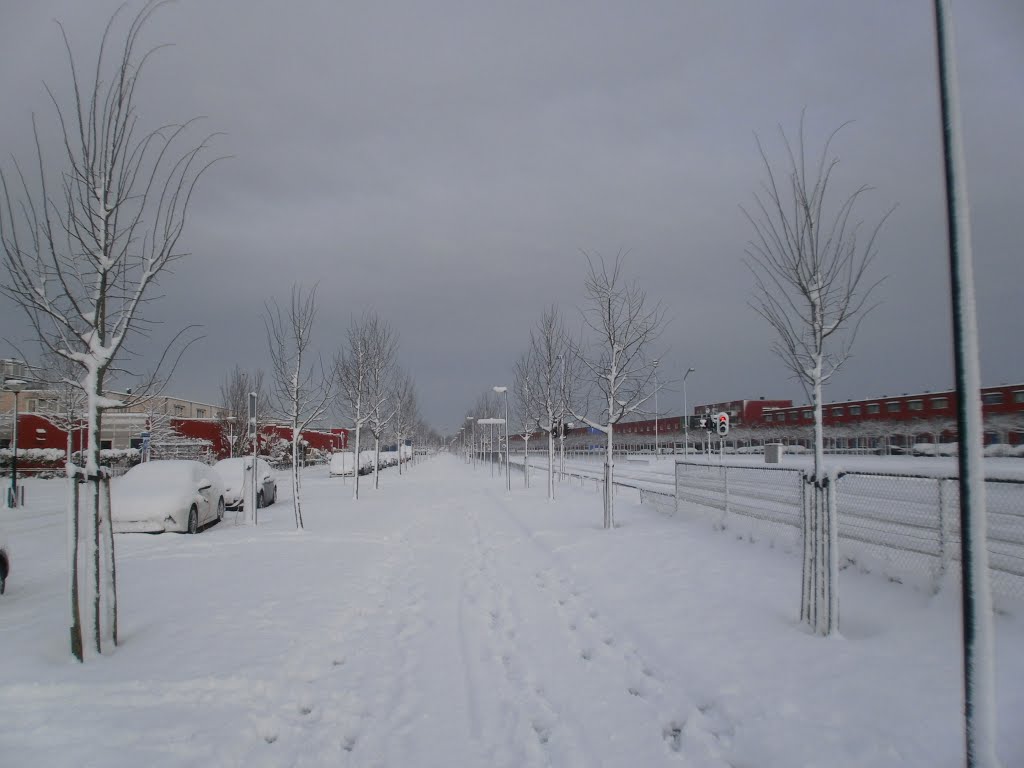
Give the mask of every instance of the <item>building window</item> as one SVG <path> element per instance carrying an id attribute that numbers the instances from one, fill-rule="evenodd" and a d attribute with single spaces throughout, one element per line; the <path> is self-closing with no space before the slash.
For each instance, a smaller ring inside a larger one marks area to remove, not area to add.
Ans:
<path id="1" fill-rule="evenodd" d="M 765 422 L 773 422 L 774 418 L 773 414 L 765 414 L 764 418 Z"/>
<path id="2" fill-rule="evenodd" d="M 880 407 L 878 403 L 867 404 L 867 414 L 878 414 L 880 411 Z"/>
<path id="3" fill-rule="evenodd" d="M 832 416 L 844 416 L 844 407 L 836 407 L 831 410 Z"/>
<path id="4" fill-rule="evenodd" d="M 1013 399 L 1014 403 L 1024 403 L 1024 390 L 1018 390 L 1013 392 Z"/>
<path id="5" fill-rule="evenodd" d="M 853 405 L 849 407 L 849 412 L 851 416 L 857 416 L 861 415 L 862 409 L 860 405 Z"/>
<path id="6" fill-rule="evenodd" d="M 810 410 L 804 410 L 802 413 L 802 418 L 809 419 L 813 417 L 813 412 Z"/>
<path id="7" fill-rule="evenodd" d="M 798 417 L 798 413 L 794 411 L 795 412 L 791 412 L 787 415 L 789 416 L 789 421 L 796 421 Z"/>
<path id="8" fill-rule="evenodd" d="M 898 401 L 890 401 L 886 403 L 886 411 L 889 413 L 897 413 L 901 411 L 901 403 Z"/>
<path id="9" fill-rule="evenodd" d="M 1001 405 L 1004 401 L 1004 397 L 1002 392 L 992 392 L 988 393 L 984 393 L 982 399 L 984 405 Z"/>
<path id="10" fill-rule="evenodd" d="M 944 397 L 937 397 L 931 399 L 931 408 L 938 410 L 943 410 L 949 408 L 949 402 L 948 398 Z"/>
<path id="11" fill-rule="evenodd" d="M 174 405 L 173 407 L 175 416 L 183 416 L 185 409 L 183 405 Z"/>
<path id="12" fill-rule="evenodd" d="M 205 418 L 206 416 L 206 409 L 197 409 L 196 412 L 196 417 L 199 418 Z"/>
<path id="13" fill-rule="evenodd" d="M 922 411 L 924 407 L 923 400 L 917 399 L 908 402 L 909 410 L 914 411 Z"/>

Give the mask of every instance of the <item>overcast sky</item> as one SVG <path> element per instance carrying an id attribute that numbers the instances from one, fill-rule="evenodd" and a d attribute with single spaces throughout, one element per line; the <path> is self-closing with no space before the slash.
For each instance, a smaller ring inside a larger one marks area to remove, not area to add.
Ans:
<path id="1" fill-rule="evenodd" d="M 194 200 L 186 245 L 193 255 L 163 285 L 167 298 L 153 309 L 169 331 L 190 322 L 203 324 L 206 338 L 188 352 L 169 392 L 215 403 L 220 381 L 234 364 L 266 367 L 266 343 L 259 315 L 265 298 L 286 298 L 291 283 L 319 284 L 320 309 L 316 340 L 326 358 L 338 350 L 350 317 L 372 307 L 400 333 L 400 358 L 417 380 L 422 411 L 433 426 L 450 432 L 482 390 L 511 380 L 512 366 L 545 306 L 558 303 L 575 327 L 582 298 L 583 250 L 611 255 L 628 249 L 627 272 L 670 311 L 660 372 L 670 376 L 695 366 L 686 384 L 689 404 L 736 398 L 804 397 L 769 347 L 774 337 L 749 307 L 752 281 L 741 260 L 752 233 L 740 210 L 763 180 L 754 134 L 780 159 L 777 125 L 795 132 L 802 108 L 813 146 L 843 121 L 854 120 L 838 138 L 837 191 L 873 185 L 859 212 L 868 223 L 898 203 L 879 240 L 880 306 L 862 327 L 853 358 L 826 393 L 831 400 L 947 388 L 953 385 L 932 6 L 927 0 L 684 2 L 377 2 L 182 0 L 157 13 L 144 39 L 175 44 L 152 60 L 139 105 L 147 125 L 205 114 L 209 129 L 226 132 L 216 149 L 233 157 L 208 175 Z M 980 318 L 983 384 L 1023 381 L 1021 216 L 1024 209 L 1024 8 L 1019 0 L 956 2 L 955 16 Z M 43 82 L 66 94 L 68 78 L 55 17 L 63 22 L 77 51 L 91 56 L 104 22 L 120 0 L 0 0 L 0 164 L 28 156 L 31 112 L 50 118 Z M 0 298 L 3 337 L 23 338 L 24 320 Z M 682 395 L 663 395 L 661 411 L 679 413 Z"/>

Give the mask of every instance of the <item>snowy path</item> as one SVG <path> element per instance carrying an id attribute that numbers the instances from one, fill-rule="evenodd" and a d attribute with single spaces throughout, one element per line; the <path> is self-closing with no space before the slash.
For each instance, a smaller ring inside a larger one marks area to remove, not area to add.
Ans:
<path id="1" fill-rule="evenodd" d="M 306 532 L 292 531 L 287 483 L 281 484 L 281 502 L 262 512 L 257 530 L 227 522 L 194 536 L 119 536 L 123 643 L 115 654 L 79 667 L 66 659 L 63 611 L 63 533 L 59 482 L 29 486 L 30 506 L 3 521 L 15 552 L 16 574 L 0 604 L 0 764 L 64 766 L 632 766 L 957 765 L 960 747 L 958 638 L 954 605 L 869 575 L 843 572 L 843 639 L 825 642 L 805 635 L 794 622 L 800 566 L 794 555 L 690 519 L 668 517 L 619 497 L 619 530 L 600 531 L 599 497 L 588 489 L 562 487 L 557 504 L 544 502 L 542 481 L 506 496 L 501 481 L 446 456 L 419 465 L 403 478 L 391 470 L 355 504 L 350 486 L 316 468 L 304 479 Z M 1018 652 L 1024 633 L 1020 619 L 1010 614 L 996 623 L 1002 751 L 1007 766 L 1024 756 L 1024 738 L 1013 726 L 1024 712 L 1024 664 Z"/>

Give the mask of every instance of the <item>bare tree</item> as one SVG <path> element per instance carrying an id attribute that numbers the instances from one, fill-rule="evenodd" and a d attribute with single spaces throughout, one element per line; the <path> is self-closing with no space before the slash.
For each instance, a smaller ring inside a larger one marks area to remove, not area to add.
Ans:
<path id="1" fill-rule="evenodd" d="M 10 280 L 0 290 L 22 308 L 42 348 L 76 364 L 87 400 L 88 450 L 83 474 L 90 484 L 90 514 L 69 508 L 69 515 L 80 515 L 86 544 L 86 594 L 79 595 L 76 584 L 72 591 L 71 651 L 80 660 L 84 658 L 78 599 L 85 610 L 91 648 L 97 653 L 117 645 L 116 572 L 109 509 L 109 488 L 99 462 L 102 411 L 125 404 L 108 396 L 109 379 L 123 370 L 130 338 L 149 332 L 144 316 L 147 303 L 153 301 L 158 280 L 172 264 L 186 254 L 177 248 L 197 181 L 212 163 L 205 158 L 209 138 L 188 144 L 192 121 L 145 130 L 135 97 L 146 65 L 157 48 L 139 51 L 139 37 L 162 0 L 149 1 L 129 23 L 122 42 L 114 40 L 119 11 L 107 23 L 90 77 L 80 69 L 64 29 L 59 23 L 69 66 L 71 93 L 65 97 L 47 87 L 61 140 L 57 167 L 48 166 L 41 131 L 33 117 L 35 152 L 32 175 L 15 162 L 13 175 L 0 173 L 0 241 Z M 146 384 L 157 381 L 164 362 L 174 358 L 169 344 Z M 71 567 L 77 567 L 78 542 L 71 551 Z"/>
<path id="2" fill-rule="evenodd" d="M 316 285 L 306 294 L 299 286 L 293 286 L 289 305 L 284 314 L 274 300 L 266 304 L 265 319 L 272 373 L 270 394 L 273 410 L 286 421 L 291 430 L 291 465 L 295 522 L 297 528 L 303 528 L 299 460 L 301 432 L 326 414 L 332 393 L 333 376 L 326 373 L 320 357 L 314 358 L 311 346 L 312 332 L 317 310 L 316 301 Z"/>
<path id="3" fill-rule="evenodd" d="M 368 412 L 368 418 L 366 424 L 374 439 L 374 487 L 379 489 L 380 465 L 380 444 L 388 429 L 397 411 L 395 399 L 395 360 L 398 344 L 397 334 L 391 329 L 388 323 L 374 316 L 367 338 L 368 362 L 366 385 Z"/>
<path id="4" fill-rule="evenodd" d="M 219 426 L 223 437 L 229 442 L 231 455 L 236 456 L 250 454 L 253 448 L 249 436 L 249 430 L 246 421 L 250 393 L 257 393 L 257 402 L 263 402 L 265 398 L 264 385 L 264 374 L 261 369 L 251 373 L 243 370 L 236 364 L 223 380 L 220 387 L 222 413 L 219 419 Z M 257 422 L 256 435 L 260 433 L 261 422 L 265 423 L 266 419 L 257 414 Z"/>
<path id="5" fill-rule="evenodd" d="M 353 486 L 353 499 L 359 499 L 359 477 L 362 429 L 370 424 L 380 404 L 379 398 L 387 396 L 387 392 L 377 387 L 380 372 L 375 358 L 387 349 L 391 332 L 374 312 L 367 312 L 351 323 L 347 333 L 347 346 L 336 359 L 334 365 L 339 384 L 338 395 L 339 410 L 350 421 L 355 437 L 355 474 Z M 393 359 L 394 348 L 389 353 Z M 380 458 L 375 453 L 375 462 Z"/>
<path id="6" fill-rule="evenodd" d="M 532 369 L 532 357 L 529 350 L 516 361 L 513 388 L 513 413 L 519 425 L 518 435 L 522 438 L 524 445 L 524 486 L 529 488 L 529 441 L 537 428 L 538 419 L 535 408 L 534 401 L 530 393 Z"/>
<path id="7" fill-rule="evenodd" d="M 402 454 L 405 441 L 413 435 L 415 428 L 419 421 L 419 416 L 414 379 L 405 371 L 397 367 L 395 372 L 393 393 L 395 408 L 394 417 L 391 426 L 391 431 L 397 442 L 399 457 L 399 474 L 402 475 L 403 458 Z"/>
<path id="8" fill-rule="evenodd" d="M 578 363 L 575 355 L 569 354 L 572 347 L 557 308 L 553 306 L 544 312 L 536 328 L 530 333 L 529 366 L 526 372 L 529 396 L 532 402 L 531 410 L 536 419 L 536 426 L 547 435 L 548 461 L 547 498 L 552 501 L 555 496 L 555 450 L 554 439 L 560 432 L 566 420 L 567 402 L 567 383 L 575 380 Z"/>
<path id="9" fill-rule="evenodd" d="M 838 631 L 838 531 L 834 506 L 828 503 L 823 457 L 824 451 L 822 389 L 849 358 L 860 322 L 872 309 L 870 302 L 879 282 L 869 278 L 869 269 L 877 255 L 876 238 L 891 210 L 881 217 L 864 242 L 858 241 L 859 222 L 852 218 L 857 204 L 869 188 L 863 185 L 833 204 L 830 190 L 838 159 L 830 154 L 832 142 L 842 125 L 829 136 L 817 161 L 808 158 L 802 115 L 795 148 L 780 127 L 787 160 L 783 169 L 774 168 L 759 138 L 757 144 L 767 178 L 760 192 L 755 193 L 753 211 L 743 210 L 755 233 L 748 247 L 746 263 L 755 280 L 755 296 L 750 306 L 776 331 L 775 352 L 802 385 L 814 408 L 814 494 L 805 517 L 804 538 L 805 587 L 801 618 L 819 634 L 826 635 Z"/>
<path id="10" fill-rule="evenodd" d="M 649 355 L 651 346 L 658 338 L 664 327 L 665 313 L 660 303 L 650 303 L 645 292 L 634 282 L 627 281 L 623 274 L 624 254 L 620 253 L 610 266 L 599 256 L 595 259 L 585 253 L 588 269 L 585 285 L 585 305 L 582 311 L 584 323 L 595 337 L 589 349 L 574 343 L 573 352 L 581 367 L 581 377 L 589 388 L 585 399 L 586 409 L 574 404 L 572 410 L 575 419 L 607 435 L 604 467 L 603 524 L 606 529 L 614 527 L 614 428 L 623 418 L 640 410 L 653 395 L 652 383 L 656 367 Z"/>
<path id="11" fill-rule="evenodd" d="M 75 432 L 82 429 L 85 419 L 87 399 L 79 378 L 79 366 L 66 358 L 51 352 L 43 353 L 42 365 L 32 366 L 33 379 L 44 383 L 48 391 L 45 401 L 45 416 L 52 424 L 66 433 L 66 464 L 71 465 L 73 461 Z M 69 468 L 69 475 L 76 471 Z"/>

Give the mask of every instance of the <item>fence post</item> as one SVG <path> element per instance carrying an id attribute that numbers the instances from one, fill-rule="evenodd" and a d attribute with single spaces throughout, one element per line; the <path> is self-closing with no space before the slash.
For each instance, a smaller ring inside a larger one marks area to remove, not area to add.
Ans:
<path id="1" fill-rule="evenodd" d="M 949 480 L 941 477 L 938 481 L 939 511 L 938 540 L 939 550 L 938 562 L 933 575 L 932 593 L 936 594 L 940 591 L 942 582 L 945 578 L 951 563 L 953 550 L 952 533 L 953 516 L 950 507 L 951 502 Z"/>
<path id="2" fill-rule="evenodd" d="M 675 463 L 674 468 L 674 514 L 678 515 L 679 507 L 679 477 L 680 467 L 679 463 Z"/>
<path id="3" fill-rule="evenodd" d="M 723 467 L 724 497 L 724 515 L 728 517 L 730 510 L 730 502 L 728 478 L 728 467 Z M 725 521 L 723 517 L 723 529 Z"/>

